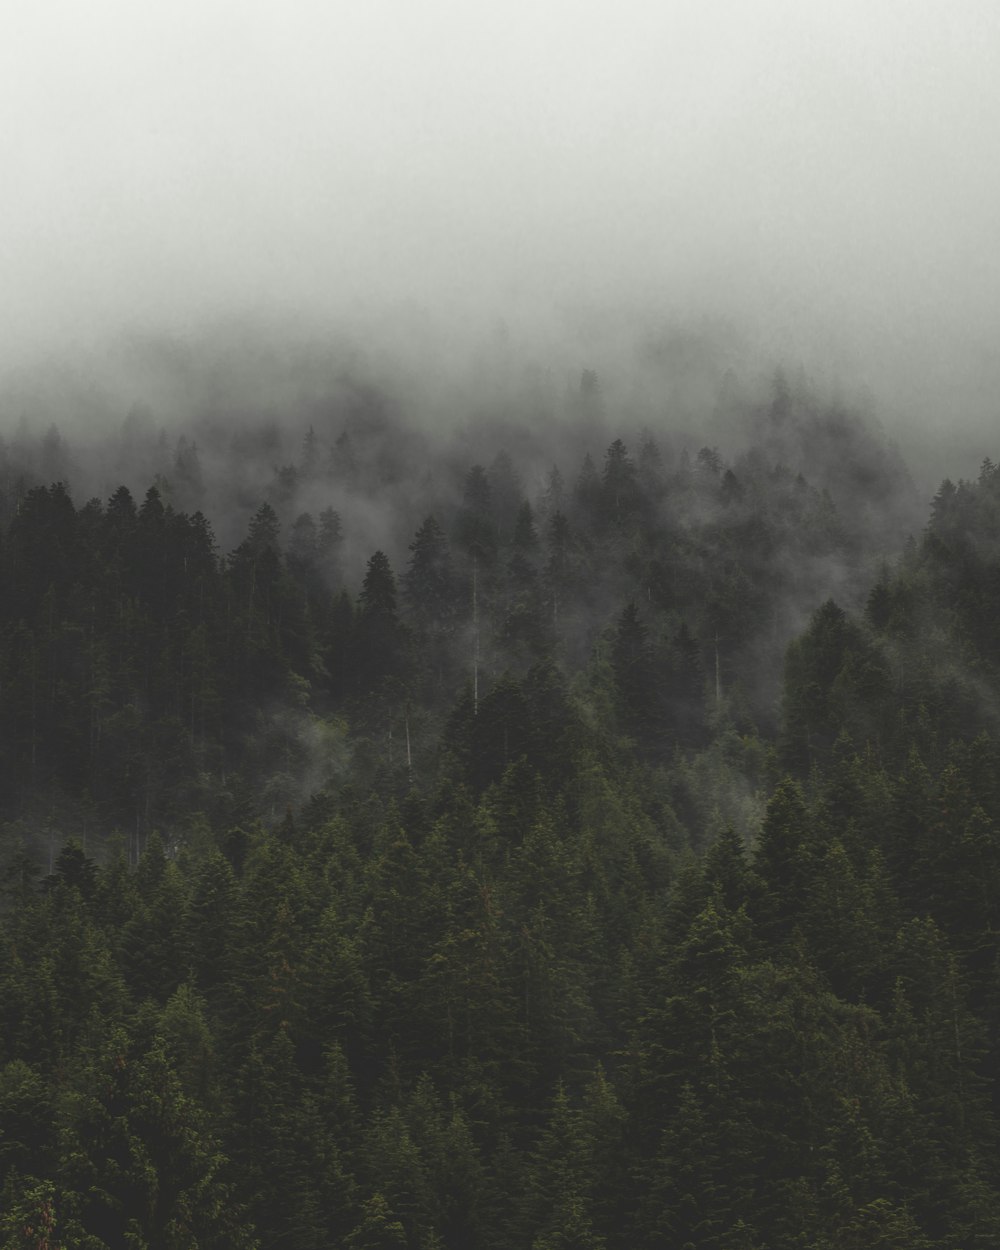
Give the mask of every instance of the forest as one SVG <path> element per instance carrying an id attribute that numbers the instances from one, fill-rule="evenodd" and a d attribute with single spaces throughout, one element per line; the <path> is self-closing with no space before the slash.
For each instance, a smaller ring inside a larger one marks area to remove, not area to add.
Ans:
<path id="1" fill-rule="evenodd" d="M 495 413 L 437 432 L 372 383 L 351 382 L 280 411 L 205 412 L 177 427 L 138 407 L 90 449 L 58 426 L 11 425 L 0 449 L 0 1246 L 5 1250 L 978 1250 L 1000 1246 L 1000 1142 L 1000 469 L 986 458 L 975 480 L 944 480 L 931 501 L 920 497 L 903 457 L 868 417 L 779 374 L 762 397 L 736 400 L 727 443 L 635 416 L 585 370 L 553 416 Z"/>

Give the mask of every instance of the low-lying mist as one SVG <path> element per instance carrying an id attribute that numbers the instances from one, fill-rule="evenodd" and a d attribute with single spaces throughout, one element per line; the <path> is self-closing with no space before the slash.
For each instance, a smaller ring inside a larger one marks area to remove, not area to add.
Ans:
<path id="1" fill-rule="evenodd" d="M 66 479 L 76 500 L 105 499 L 123 483 L 139 496 L 154 480 L 168 502 L 209 515 L 223 551 L 237 545 L 259 503 L 270 500 L 288 525 L 300 514 L 335 506 L 345 527 L 347 565 L 357 577 L 370 551 L 381 547 L 402 562 L 414 528 L 428 509 L 455 506 L 468 466 L 510 456 L 524 497 L 536 502 L 554 465 L 571 484 L 588 454 L 599 466 L 610 442 L 619 437 L 635 450 L 649 436 L 673 456 L 714 447 L 728 466 L 749 452 L 785 466 L 831 494 L 846 519 L 882 517 L 887 543 L 919 528 L 928 496 L 945 471 L 961 476 L 963 454 L 913 460 L 910 445 L 889 434 L 871 395 L 757 352 L 730 322 L 644 324 L 627 315 L 582 316 L 531 335 L 502 319 L 453 331 L 412 309 L 376 326 L 319 330 L 252 318 L 217 325 L 196 337 L 131 335 L 106 350 L 11 373 L 0 393 L 0 422 L 6 457 L 40 483 Z M 883 491 L 887 472 L 895 485 L 888 496 Z"/>

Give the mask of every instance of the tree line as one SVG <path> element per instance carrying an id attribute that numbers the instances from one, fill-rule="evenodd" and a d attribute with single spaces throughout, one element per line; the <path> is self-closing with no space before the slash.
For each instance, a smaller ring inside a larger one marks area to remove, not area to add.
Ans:
<path id="1" fill-rule="evenodd" d="M 221 555 L 206 516 L 174 507 L 163 484 L 76 506 L 65 483 L 28 485 L 4 505 L 0 639 L 3 910 L 0 919 L 0 1244 L 14 1247 L 263 1247 L 785 1250 L 962 1249 L 996 1244 L 1000 1228 L 996 1133 L 1000 876 L 997 614 L 991 608 L 1000 569 L 1000 477 L 989 461 L 976 481 L 942 485 L 923 533 L 897 552 L 762 444 L 728 460 L 711 447 L 690 456 L 620 437 L 567 483 L 557 468 L 526 492 L 510 457 L 454 468 L 458 489 L 424 498 L 404 552 L 372 551 L 351 585 L 350 530 L 336 503 L 287 519 L 275 500 L 259 502 L 234 550 Z"/>

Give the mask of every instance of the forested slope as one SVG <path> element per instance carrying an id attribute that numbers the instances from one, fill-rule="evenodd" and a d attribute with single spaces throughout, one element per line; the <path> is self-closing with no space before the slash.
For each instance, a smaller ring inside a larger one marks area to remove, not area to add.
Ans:
<path id="1" fill-rule="evenodd" d="M 238 542 L 221 552 L 211 517 L 228 486 L 200 464 L 195 444 L 148 440 L 148 478 L 84 503 L 74 497 L 71 454 L 56 438 L 4 448 L 0 689 L 4 892 L 0 1006 L 0 1157 L 4 1246 L 181 1247 L 716 1248 L 988 1248 L 1000 1239 L 996 1127 L 1000 894 L 997 589 L 1000 585 L 1000 477 L 988 461 L 978 482 L 942 485 L 925 529 L 904 545 L 908 481 L 898 458 L 851 415 L 798 403 L 783 384 L 748 420 L 740 450 L 690 446 L 593 415 L 594 379 L 583 379 L 579 428 L 606 439 L 596 447 L 567 427 L 543 449 L 492 429 L 479 459 L 390 421 L 372 397 L 328 427 L 233 431 L 228 502 L 258 481 Z M 68 480 L 44 480 L 60 455 Z M 374 525 L 383 547 L 359 552 Z"/>

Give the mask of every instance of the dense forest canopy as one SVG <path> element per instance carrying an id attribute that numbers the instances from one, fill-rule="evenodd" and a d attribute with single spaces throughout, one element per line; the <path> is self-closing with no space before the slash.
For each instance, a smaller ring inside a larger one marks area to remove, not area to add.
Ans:
<path id="1" fill-rule="evenodd" d="M 273 412 L 231 413 L 223 395 L 173 427 L 140 407 L 97 443 L 24 422 L 0 444 L 0 1158 L 3 1247 L 309 1247 L 452 1249 L 970 1250 L 1000 1241 L 996 1129 L 1000 904 L 1000 472 L 986 459 L 976 481 L 944 481 L 927 511 L 899 453 L 864 416 L 778 373 L 764 396 L 741 398 L 725 380 L 714 408 L 685 429 L 586 370 L 559 394 L 534 383 L 469 423 L 416 420 L 401 397 L 345 372 L 328 391 L 310 385 Z"/>

